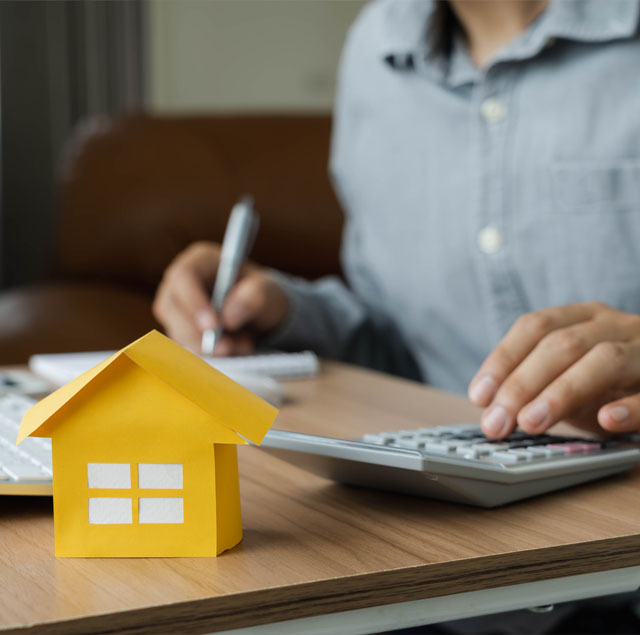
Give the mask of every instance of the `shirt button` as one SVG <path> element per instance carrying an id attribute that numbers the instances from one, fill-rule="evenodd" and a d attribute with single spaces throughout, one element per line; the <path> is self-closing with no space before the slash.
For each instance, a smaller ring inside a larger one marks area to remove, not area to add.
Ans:
<path id="1" fill-rule="evenodd" d="M 487 123 L 499 123 L 506 117 L 506 106 L 502 100 L 494 97 L 485 99 L 481 106 L 481 113 Z"/>
<path id="2" fill-rule="evenodd" d="M 478 233 L 477 240 L 478 245 L 481 251 L 486 254 L 494 254 L 501 248 L 503 241 L 502 234 L 494 227 L 489 226 L 484 228 Z"/>

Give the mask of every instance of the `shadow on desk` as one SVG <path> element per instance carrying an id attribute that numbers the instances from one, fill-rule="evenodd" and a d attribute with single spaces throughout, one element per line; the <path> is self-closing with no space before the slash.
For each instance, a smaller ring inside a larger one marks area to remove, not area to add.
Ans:
<path id="1" fill-rule="evenodd" d="M 53 501 L 51 496 L 1 496 L 2 503 L 0 507 L 0 522 L 16 522 L 27 521 L 31 522 L 35 518 L 49 519 L 52 523 Z"/>
<path id="2" fill-rule="evenodd" d="M 575 602 L 559 606 L 549 613 L 534 613 L 528 610 L 521 610 L 411 628 L 385 632 L 378 635 L 450 635 L 455 634 L 472 635 L 536 635 L 540 634 L 553 635 L 635 635 L 640 632 L 640 593 L 636 592 Z"/>

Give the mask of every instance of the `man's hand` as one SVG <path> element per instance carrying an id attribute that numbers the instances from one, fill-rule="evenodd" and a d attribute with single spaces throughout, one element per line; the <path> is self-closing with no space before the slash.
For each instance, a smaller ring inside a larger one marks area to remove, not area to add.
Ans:
<path id="1" fill-rule="evenodd" d="M 153 313 L 173 340 L 196 351 L 200 351 L 202 332 L 207 329 L 215 329 L 221 320 L 225 335 L 216 344 L 214 354 L 219 355 L 248 354 L 253 351 L 253 338 L 279 327 L 288 312 L 288 300 L 280 285 L 263 269 L 254 264 L 245 265 L 236 284 L 227 297 L 221 316 L 217 316 L 209 301 L 220 259 L 220 246 L 214 243 L 198 242 L 191 245 L 176 257 L 166 270 L 153 302 Z"/>
<path id="2" fill-rule="evenodd" d="M 605 430 L 617 433 L 640 430 L 640 316 L 623 313 L 601 303 L 593 302 L 551 308 L 524 315 L 519 318 L 500 343 L 484 362 L 469 385 L 469 397 L 476 404 L 486 408 L 482 418 L 482 429 L 490 438 L 501 438 L 511 433 L 517 424 L 528 433 L 539 434 L 561 420 L 593 429 L 595 420 Z"/>

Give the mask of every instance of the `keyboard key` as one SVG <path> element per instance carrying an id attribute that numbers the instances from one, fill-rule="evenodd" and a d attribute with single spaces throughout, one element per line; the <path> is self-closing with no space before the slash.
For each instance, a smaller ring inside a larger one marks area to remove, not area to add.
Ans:
<path id="1" fill-rule="evenodd" d="M 39 464 L 35 464 L 39 467 L 40 470 L 46 474 L 48 478 L 52 478 L 52 464 L 48 464 L 48 465 L 40 463 Z"/>
<path id="2" fill-rule="evenodd" d="M 37 448 L 32 450 L 27 454 L 32 461 L 50 468 L 52 464 L 52 455 L 51 451 L 43 448 Z"/>
<path id="3" fill-rule="evenodd" d="M 34 440 L 38 441 L 42 447 L 43 447 L 51 451 L 52 447 L 51 439 L 47 438 L 40 438 L 34 437 Z"/>
<path id="4" fill-rule="evenodd" d="M 34 481 L 50 479 L 51 476 L 37 466 L 30 463 L 13 463 L 9 464 L 3 462 L 0 466 L 1 469 L 12 478 L 16 480 Z"/>

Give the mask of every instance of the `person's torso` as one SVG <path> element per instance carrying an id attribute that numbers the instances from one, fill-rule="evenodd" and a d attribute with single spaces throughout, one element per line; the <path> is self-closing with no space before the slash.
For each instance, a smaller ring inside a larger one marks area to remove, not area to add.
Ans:
<path id="1" fill-rule="evenodd" d="M 343 77 L 353 112 L 334 154 L 334 174 L 359 237 L 358 262 L 374 282 L 375 296 L 364 300 L 383 308 L 399 326 L 429 383 L 462 391 L 486 354 L 494 347 L 519 315 L 553 305 L 599 300 L 626 311 L 640 313 L 640 38 L 626 36 L 602 42 L 557 39 L 521 60 L 524 44 L 515 42 L 485 73 L 476 71 L 458 47 L 448 78 L 440 77 L 428 63 L 415 62 L 414 68 L 394 69 L 372 50 L 364 27 L 360 29 L 361 47 L 352 53 Z M 372 296 L 372 284 L 359 286 L 358 271 L 346 272 L 356 292 Z M 385 17 L 386 2 L 369 9 L 370 29 Z"/>

